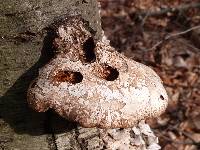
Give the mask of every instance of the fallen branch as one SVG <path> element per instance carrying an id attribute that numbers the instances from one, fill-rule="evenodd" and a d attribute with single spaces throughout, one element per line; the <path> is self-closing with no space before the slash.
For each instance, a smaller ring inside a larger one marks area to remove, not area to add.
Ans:
<path id="1" fill-rule="evenodd" d="M 177 33 L 172 34 L 165 36 L 163 40 L 162 40 L 157 43 L 151 48 L 148 50 L 152 50 L 156 48 L 163 43 L 163 42 L 172 38 L 175 37 L 186 34 L 187 33 L 194 30 L 199 29 L 200 29 L 200 25 L 196 26 L 195 26 L 184 31 Z"/>
<path id="2" fill-rule="evenodd" d="M 193 8 L 200 8 L 200 3 L 198 2 L 196 3 L 184 4 L 177 7 L 169 8 L 161 8 L 161 10 L 159 11 L 142 11 L 137 15 L 142 16 L 144 17 L 145 16 L 157 16 L 165 14 L 171 12 L 183 11 Z"/>

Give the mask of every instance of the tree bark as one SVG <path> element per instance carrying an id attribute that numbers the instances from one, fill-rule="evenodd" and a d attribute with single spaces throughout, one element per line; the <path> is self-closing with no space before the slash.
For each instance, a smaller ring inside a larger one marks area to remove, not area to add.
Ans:
<path id="1" fill-rule="evenodd" d="M 0 149 L 10 150 L 15 149 L 26 150 L 69 150 L 90 149 L 88 150 L 101 149 L 124 149 L 128 148 L 133 149 L 160 149 L 157 144 L 157 139 L 147 125 L 143 123 L 132 129 L 114 129 L 106 130 L 95 128 L 83 128 L 72 122 L 70 122 L 60 117 L 50 110 L 45 113 L 39 113 L 35 112 L 28 107 L 26 99 L 26 94 L 29 84 L 38 75 L 38 69 L 51 59 L 53 55 L 53 48 L 52 44 L 55 34 L 51 27 L 56 22 L 69 16 L 80 15 L 88 22 L 90 27 L 95 31 L 95 36 L 96 40 L 100 40 L 102 37 L 102 33 L 98 5 L 97 1 L 93 0 L 9 0 L 0 0 L 0 74 Z"/>
<path id="2" fill-rule="evenodd" d="M 76 139 L 76 124 L 70 123 L 55 115 L 50 110 L 46 113 L 37 113 L 28 108 L 26 100 L 26 92 L 31 80 L 33 80 L 37 75 L 38 69 L 50 59 L 52 55 L 52 41 L 55 35 L 49 27 L 55 22 L 63 19 L 68 16 L 80 14 L 84 19 L 88 21 L 90 26 L 96 32 L 95 36 L 97 40 L 101 38 L 101 29 L 98 5 L 96 1 L 92 0 L 23 0 L 0 0 L 0 97 L 1 95 L 0 104 L 0 149 L 18 149 L 23 150 L 27 149 L 31 150 L 44 149 L 80 149 L 80 145 Z"/>

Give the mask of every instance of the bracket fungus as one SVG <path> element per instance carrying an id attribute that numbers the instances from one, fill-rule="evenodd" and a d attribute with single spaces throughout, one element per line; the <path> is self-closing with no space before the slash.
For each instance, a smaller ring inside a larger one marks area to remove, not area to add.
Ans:
<path id="1" fill-rule="evenodd" d="M 58 114 L 67 119 L 77 122 L 84 127 L 115 128 L 127 128 L 132 127 L 141 120 L 151 117 L 157 117 L 166 109 L 168 102 L 168 97 L 160 79 L 154 71 L 148 67 L 132 60 L 117 52 L 114 48 L 110 46 L 108 41 L 104 38 L 101 40 L 94 40 L 94 34 L 85 21 L 81 19 L 82 18 L 77 16 L 75 17 L 71 17 L 62 22 L 56 29 L 57 35 L 54 41 L 54 44 L 57 50 L 54 58 L 47 64 L 39 70 L 39 76 L 31 84 L 28 91 L 28 102 L 32 108 L 40 112 L 46 111 L 50 108 L 54 109 Z"/>

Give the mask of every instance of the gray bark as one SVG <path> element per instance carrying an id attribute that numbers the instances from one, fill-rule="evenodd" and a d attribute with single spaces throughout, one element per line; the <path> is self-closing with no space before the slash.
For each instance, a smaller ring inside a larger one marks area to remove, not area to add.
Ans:
<path id="1" fill-rule="evenodd" d="M 89 22 L 90 26 L 96 33 L 96 39 L 101 38 L 101 30 L 99 12 L 97 2 L 93 0 L 48 0 L 0 0 L 0 97 L 0 149 L 7 149 L 5 150 L 14 149 L 27 150 L 48 149 L 80 149 L 80 145 L 77 140 L 76 132 L 77 132 L 76 124 L 71 123 L 64 120 L 50 111 L 46 113 L 36 113 L 27 106 L 26 97 L 26 92 L 31 80 L 33 80 L 37 75 L 38 69 L 48 61 L 52 55 L 52 41 L 55 35 L 54 34 L 49 27 L 51 24 L 68 16 L 73 15 L 81 14 L 83 18 Z M 66 142 L 62 142 L 62 140 L 66 140 Z"/>

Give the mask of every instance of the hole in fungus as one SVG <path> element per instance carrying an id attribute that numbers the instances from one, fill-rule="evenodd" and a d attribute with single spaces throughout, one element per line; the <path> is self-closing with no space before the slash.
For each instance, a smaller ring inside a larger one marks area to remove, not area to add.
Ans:
<path id="1" fill-rule="evenodd" d="M 161 94 L 160 96 L 161 100 L 164 100 L 164 98 Z"/>
<path id="2" fill-rule="evenodd" d="M 68 82 L 73 84 L 80 83 L 82 81 L 83 77 L 83 76 L 80 72 L 66 71 L 59 71 L 54 77 L 54 81 L 61 82 Z"/>
<path id="3" fill-rule="evenodd" d="M 91 37 L 87 39 L 83 45 L 83 61 L 86 62 L 90 63 L 95 61 L 96 57 L 94 50 L 95 48 L 95 43 L 92 37 Z"/>
<path id="4" fill-rule="evenodd" d="M 34 88 L 36 86 L 36 82 L 35 81 L 31 84 L 31 88 Z"/>
<path id="5" fill-rule="evenodd" d="M 104 64 L 99 68 L 98 69 L 98 74 L 97 75 L 102 78 L 108 81 L 113 81 L 118 78 L 119 74 L 119 73 L 116 68 L 111 68 L 113 67 L 106 65 L 108 64 Z"/>
<path id="6" fill-rule="evenodd" d="M 103 147 L 103 150 L 108 148 L 107 147 L 105 144 Z"/>

